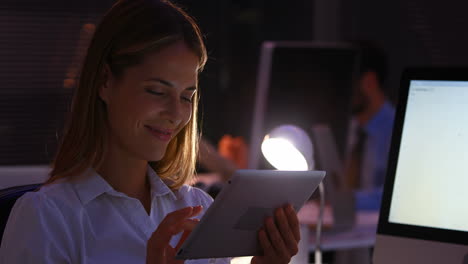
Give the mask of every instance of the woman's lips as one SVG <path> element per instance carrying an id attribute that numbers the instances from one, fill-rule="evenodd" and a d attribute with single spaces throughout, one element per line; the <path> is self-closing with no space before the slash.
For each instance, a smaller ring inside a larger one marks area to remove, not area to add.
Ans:
<path id="1" fill-rule="evenodd" d="M 174 130 L 164 129 L 159 128 L 146 125 L 145 126 L 149 132 L 158 139 L 162 141 L 170 141 L 171 138 Z"/>

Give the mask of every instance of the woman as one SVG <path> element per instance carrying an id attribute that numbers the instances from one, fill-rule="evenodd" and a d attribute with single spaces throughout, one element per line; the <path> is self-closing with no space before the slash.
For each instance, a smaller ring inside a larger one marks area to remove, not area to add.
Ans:
<path id="1" fill-rule="evenodd" d="M 71 115 L 52 167 L 50 180 L 37 192 L 27 193 L 17 201 L 11 213 L 4 235 L 0 251 L 1 263 L 184 263 L 174 259 L 175 252 L 196 224 L 203 211 L 213 201 L 201 190 L 184 185 L 193 175 L 197 149 L 197 109 L 199 93 L 196 78 L 206 62 L 206 52 L 199 29 L 193 19 L 168 1 L 144 0 L 123 0 L 117 2 L 105 16 L 96 30 L 86 56 L 77 89 L 73 99 Z M 265 255 L 252 258 L 252 263 L 287 263 L 296 252 L 299 235 L 297 217 L 292 206 L 277 209 L 274 219 L 267 219 L 263 228 L 258 233 Z M 216 259 L 209 263 L 227 263 L 230 259 Z M 185 263 L 208 263 L 208 260 L 198 260 Z"/>

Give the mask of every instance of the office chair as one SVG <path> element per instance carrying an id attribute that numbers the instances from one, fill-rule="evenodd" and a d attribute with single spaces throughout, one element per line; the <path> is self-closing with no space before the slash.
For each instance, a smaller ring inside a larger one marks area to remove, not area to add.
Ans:
<path id="1" fill-rule="evenodd" d="M 0 190 L 0 245 L 2 239 L 5 227 L 11 210 L 14 204 L 18 198 L 27 192 L 36 190 L 42 184 L 29 184 L 31 185 L 26 185 L 11 187 L 6 189 Z"/>

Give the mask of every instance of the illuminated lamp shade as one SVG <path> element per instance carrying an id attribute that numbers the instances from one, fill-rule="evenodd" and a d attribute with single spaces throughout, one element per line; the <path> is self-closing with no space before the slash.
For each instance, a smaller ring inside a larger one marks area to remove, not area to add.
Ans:
<path id="1" fill-rule="evenodd" d="M 264 137 L 261 147 L 262 152 L 267 161 L 278 170 L 314 170 L 313 146 L 309 136 L 303 129 L 293 125 L 283 125 L 274 129 Z"/>

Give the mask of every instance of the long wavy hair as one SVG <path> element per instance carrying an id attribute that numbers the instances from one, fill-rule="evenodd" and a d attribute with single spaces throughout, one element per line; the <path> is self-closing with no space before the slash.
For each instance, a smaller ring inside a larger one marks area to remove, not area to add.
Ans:
<path id="1" fill-rule="evenodd" d="M 46 184 L 52 183 L 58 179 L 81 174 L 88 168 L 98 168 L 103 160 L 108 142 L 106 136 L 108 131 L 106 106 L 98 96 L 99 87 L 104 83 L 104 68 L 106 64 L 116 77 L 122 76 L 126 68 L 142 63 L 146 56 L 178 41 L 183 41 L 199 58 L 199 73 L 207 61 L 207 55 L 201 32 L 195 21 L 180 8 L 168 1 L 160 0 L 120 0 L 106 13 L 97 27 L 89 46 L 81 71 L 77 87 L 74 94 L 68 120 L 57 152 L 52 164 L 52 169 L 49 179 Z M 190 180 L 195 171 L 195 165 L 198 148 L 199 133 L 197 126 L 197 114 L 199 95 L 198 88 L 192 106 L 192 117 L 189 122 L 169 144 L 163 158 L 158 161 L 149 161 L 150 165 L 162 179 L 171 179 L 171 189 L 177 189 L 185 183 Z"/>

